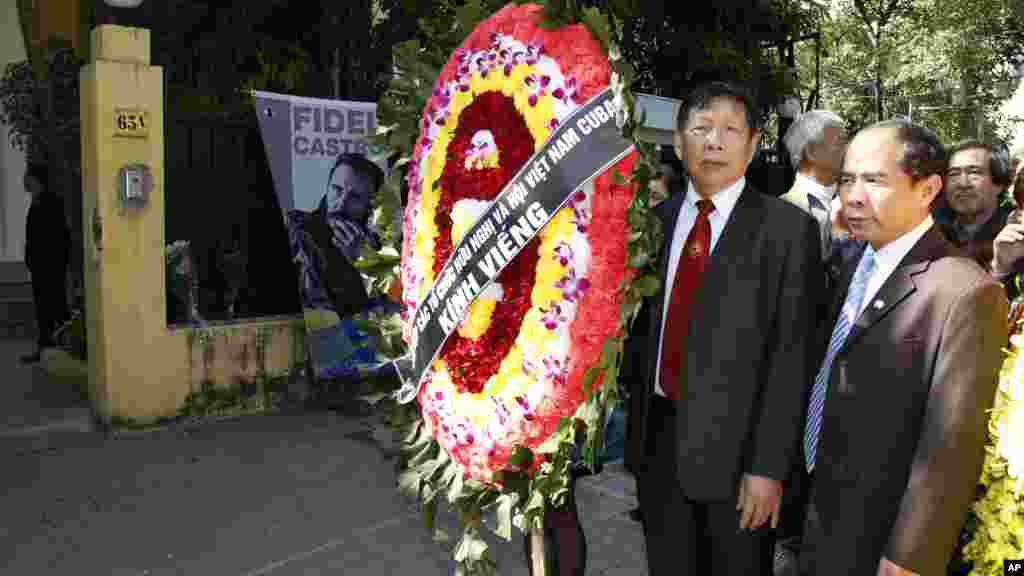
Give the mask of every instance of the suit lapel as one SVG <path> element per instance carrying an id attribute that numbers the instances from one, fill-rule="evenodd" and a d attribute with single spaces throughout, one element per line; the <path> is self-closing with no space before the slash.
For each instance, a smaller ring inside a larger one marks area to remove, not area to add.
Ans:
<path id="1" fill-rule="evenodd" d="M 761 225 L 763 199 L 758 191 L 747 184 L 740 195 L 708 261 L 708 266 L 701 284 L 701 293 L 710 290 L 714 293 L 729 281 L 730 273 L 729 268 L 732 261 L 730 254 L 749 254 L 756 235 Z"/>
<path id="2" fill-rule="evenodd" d="M 845 349 L 852 345 L 869 329 L 880 321 L 917 290 L 915 277 L 926 271 L 932 261 L 941 257 L 947 253 L 947 243 L 938 228 L 933 226 L 916 244 L 882 285 L 877 293 L 867 305 L 856 321 L 843 347 Z"/>

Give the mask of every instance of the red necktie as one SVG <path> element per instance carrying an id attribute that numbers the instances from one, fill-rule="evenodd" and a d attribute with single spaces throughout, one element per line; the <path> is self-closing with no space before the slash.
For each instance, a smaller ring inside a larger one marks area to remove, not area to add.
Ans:
<path id="1" fill-rule="evenodd" d="M 660 377 L 662 389 L 670 400 L 678 399 L 681 382 L 688 322 L 688 314 L 692 297 L 698 286 L 704 271 L 710 249 L 711 233 L 709 215 L 715 208 L 710 200 L 702 199 L 697 202 L 699 212 L 684 245 L 677 267 L 662 333 L 662 348 L 660 368 Z"/>

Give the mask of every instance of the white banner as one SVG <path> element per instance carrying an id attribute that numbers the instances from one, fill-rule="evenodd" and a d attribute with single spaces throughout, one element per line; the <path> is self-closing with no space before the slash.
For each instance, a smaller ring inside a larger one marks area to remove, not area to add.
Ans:
<path id="1" fill-rule="evenodd" d="M 372 154 L 366 139 L 377 130 L 376 103 L 310 98 L 254 90 L 260 128 L 268 156 L 279 201 L 283 210 L 296 209 L 306 211 L 313 211 L 327 191 L 329 175 L 338 156 L 344 153 L 358 153 L 376 161 L 386 173 L 385 161 Z"/>

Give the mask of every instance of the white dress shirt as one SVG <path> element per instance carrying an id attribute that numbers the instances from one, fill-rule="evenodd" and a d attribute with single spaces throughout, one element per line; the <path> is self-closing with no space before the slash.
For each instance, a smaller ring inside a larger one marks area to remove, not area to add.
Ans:
<path id="1" fill-rule="evenodd" d="M 933 225 L 933 219 L 929 214 L 924 221 L 911 231 L 906 233 L 875 252 L 875 271 L 868 280 L 858 314 L 862 313 L 878 292 L 884 283 L 916 244 Z"/>
<path id="2" fill-rule="evenodd" d="M 801 174 L 796 174 L 796 189 L 806 192 L 809 211 L 818 223 L 821 239 L 821 256 L 824 262 L 829 259 L 832 241 L 831 226 L 831 211 L 834 193 L 832 187 L 824 186 L 814 179 Z"/>
<path id="3" fill-rule="evenodd" d="M 676 273 L 685 242 L 694 224 L 699 211 L 696 202 L 700 199 L 691 180 L 681 207 L 678 214 L 670 247 L 670 253 L 665 286 L 662 320 L 662 328 L 659 332 L 658 352 L 655 376 L 655 393 L 665 396 L 660 384 L 660 363 L 662 350 L 663 330 Z M 713 254 L 719 238 L 745 186 L 745 177 L 742 177 L 732 185 L 712 195 L 710 199 L 716 209 L 708 215 L 711 228 L 711 242 L 709 254 Z"/>
<path id="4" fill-rule="evenodd" d="M 832 187 L 822 185 L 816 180 L 802 174 L 797 174 L 796 178 L 799 182 L 800 189 L 808 191 L 809 200 L 813 198 L 823 208 L 827 211 L 831 206 L 834 194 Z"/>

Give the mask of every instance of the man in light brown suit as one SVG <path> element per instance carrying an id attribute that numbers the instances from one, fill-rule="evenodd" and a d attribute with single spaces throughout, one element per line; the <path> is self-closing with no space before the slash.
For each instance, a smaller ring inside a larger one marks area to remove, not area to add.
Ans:
<path id="1" fill-rule="evenodd" d="M 870 126 L 855 137 L 848 148 L 838 183 L 843 213 L 852 234 L 868 242 L 863 251 L 842 270 L 830 315 L 834 328 L 812 390 L 803 440 L 805 460 L 811 475 L 811 493 L 801 551 L 802 572 L 809 575 L 923 575 L 944 574 L 975 491 L 983 459 L 989 409 L 993 402 L 1003 350 L 1007 343 L 1007 303 L 1003 289 L 974 260 L 964 256 L 944 238 L 929 214 L 930 203 L 941 192 L 948 156 L 932 131 L 899 119 Z"/>

